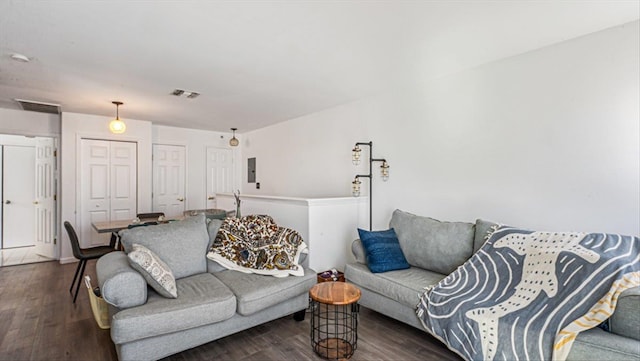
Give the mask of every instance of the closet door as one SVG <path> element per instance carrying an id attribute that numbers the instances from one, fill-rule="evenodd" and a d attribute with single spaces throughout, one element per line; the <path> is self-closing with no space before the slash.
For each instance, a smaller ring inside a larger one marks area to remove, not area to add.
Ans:
<path id="1" fill-rule="evenodd" d="M 110 151 L 110 220 L 132 220 L 136 217 L 137 183 L 137 169 L 136 164 L 137 144 L 129 142 L 120 142 L 112 141 Z"/>
<path id="2" fill-rule="evenodd" d="M 206 208 L 216 208 L 216 193 L 229 193 L 233 192 L 233 177 L 232 168 L 233 170 L 232 154 L 232 150 L 212 147 L 207 147 L 206 152 L 206 191 L 207 197 L 206 204 Z"/>
<path id="3" fill-rule="evenodd" d="M 135 218 L 136 209 L 136 186 L 137 182 L 136 161 L 137 157 L 136 143 L 85 139 L 81 140 L 79 196 L 80 221 L 76 231 L 79 235 L 81 247 L 85 248 L 109 244 L 110 234 L 106 233 L 99 234 L 92 228 L 92 223 Z"/>
<path id="4" fill-rule="evenodd" d="M 45 138 L 37 137 L 35 151 L 35 198 L 36 235 L 35 242 L 35 247 L 36 253 L 42 256 L 50 258 L 55 258 L 57 248 L 55 243 L 56 231 L 56 166 L 56 140 L 53 138 Z"/>
<path id="5" fill-rule="evenodd" d="M 153 147 L 153 204 L 152 209 L 154 212 L 163 211 L 168 218 L 182 216 L 185 209 L 185 149 L 185 146 L 179 146 L 155 144 Z"/>

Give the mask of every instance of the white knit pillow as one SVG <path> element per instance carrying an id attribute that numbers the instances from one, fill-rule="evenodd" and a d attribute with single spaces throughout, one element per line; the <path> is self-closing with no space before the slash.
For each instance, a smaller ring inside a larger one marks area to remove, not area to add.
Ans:
<path id="1" fill-rule="evenodd" d="M 175 278 L 171 270 L 164 261 L 163 261 L 153 252 L 144 246 L 137 244 L 132 244 L 132 250 L 128 255 L 129 262 L 133 268 L 137 270 L 144 278 L 151 287 L 161 295 L 168 298 L 177 298 L 177 291 Z"/>

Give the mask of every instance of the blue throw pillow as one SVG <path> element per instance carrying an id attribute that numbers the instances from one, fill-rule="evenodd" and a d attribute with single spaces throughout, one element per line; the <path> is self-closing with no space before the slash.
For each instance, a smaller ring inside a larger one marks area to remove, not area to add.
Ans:
<path id="1" fill-rule="evenodd" d="M 406 269 L 410 267 L 402 251 L 396 234 L 393 228 L 383 231 L 369 231 L 358 229 L 359 236 L 365 250 L 368 267 L 372 273 L 380 273 L 395 270 Z"/>

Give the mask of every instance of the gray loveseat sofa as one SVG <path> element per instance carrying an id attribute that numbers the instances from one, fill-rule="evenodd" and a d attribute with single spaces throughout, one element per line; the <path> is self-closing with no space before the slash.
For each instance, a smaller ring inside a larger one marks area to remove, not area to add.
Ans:
<path id="1" fill-rule="evenodd" d="M 396 210 L 393 214 L 389 226 L 395 230 L 403 252 L 411 268 L 380 273 L 372 273 L 367 266 L 365 252 L 360 240 L 355 240 L 352 245 L 352 250 L 357 262 L 347 264 L 345 268 L 345 279 L 361 288 L 362 295 L 359 301 L 361 305 L 418 328 L 424 330 L 415 312 L 416 307 L 425 287 L 436 284 L 472 256 L 484 244 L 486 233 L 496 224 L 478 219 L 475 224 L 462 222 L 440 222 L 436 220 Z M 636 287 L 625 291 L 619 297 L 616 311 L 609 320 L 610 332 L 596 328 L 580 333 L 573 344 L 567 360 L 640 360 L 640 288 Z"/>
<path id="2" fill-rule="evenodd" d="M 126 253 L 130 251 L 133 243 L 141 244 L 150 249 L 160 257 L 174 273 L 178 297 L 174 299 L 161 296 L 150 287 L 140 273 L 130 266 L 125 252 L 111 252 L 97 261 L 97 275 L 103 298 L 110 304 L 111 328 L 111 337 L 120 360 L 155 360 L 191 348 L 290 314 L 296 314 L 296 319 L 301 320 L 308 305 L 308 291 L 316 282 L 315 271 L 308 269 L 304 261 L 305 273 L 302 277 L 293 276 L 278 278 L 227 270 L 206 258 L 206 254 L 214 239 L 222 221 L 216 220 L 206 221 L 203 214 L 177 222 L 149 227 L 140 227 L 120 232 L 121 237 Z"/>

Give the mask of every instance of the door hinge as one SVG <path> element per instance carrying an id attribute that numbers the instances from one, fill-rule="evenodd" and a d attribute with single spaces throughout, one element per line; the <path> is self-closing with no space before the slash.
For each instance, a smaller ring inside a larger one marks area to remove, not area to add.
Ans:
<path id="1" fill-rule="evenodd" d="M 53 244 L 56 245 L 57 243 L 57 238 L 54 238 L 53 240 Z"/>
<path id="2" fill-rule="evenodd" d="M 57 199 L 57 195 L 53 195 L 53 200 L 56 201 Z"/>
<path id="3" fill-rule="evenodd" d="M 53 151 L 53 156 L 56 157 L 57 155 L 57 149 Z"/>

